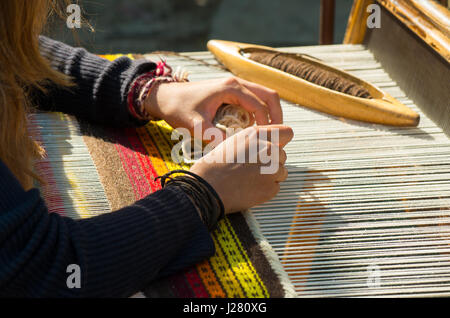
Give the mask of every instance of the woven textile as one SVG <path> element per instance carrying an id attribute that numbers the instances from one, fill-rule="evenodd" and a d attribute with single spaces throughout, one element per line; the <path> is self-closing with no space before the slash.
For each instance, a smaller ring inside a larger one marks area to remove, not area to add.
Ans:
<path id="1" fill-rule="evenodd" d="M 154 284 L 143 292 L 148 296 L 182 296 L 205 290 L 206 296 L 238 295 L 253 289 L 246 286 L 264 286 L 269 296 L 296 296 L 295 292 L 302 297 L 427 296 L 448 296 L 450 292 L 450 163 L 450 142 L 442 127 L 437 126 L 390 77 L 370 51 L 361 44 L 283 48 L 283 51 L 311 55 L 376 85 L 421 115 L 420 126 L 413 128 L 389 127 L 356 122 L 330 116 L 281 100 L 285 123 L 293 128 L 295 137 L 285 148 L 288 158 L 286 165 L 290 176 L 281 186 L 279 194 L 269 202 L 251 209 L 251 213 L 234 215 L 220 226 L 232 234 L 234 246 L 239 246 L 247 256 L 241 264 L 227 260 L 235 251 L 224 243 L 216 256 L 206 261 L 207 271 L 203 272 L 200 264 L 178 275 Z M 170 137 L 171 128 L 162 122 L 127 131 L 107 130 L 81 123 L 82 135 L 77 122 L 73 118 L 59 114 L 37 114 L 34 125 L 50 156 L 37 165 L 49 182 L 43 192 L 52 211 L 75 217 L 87 217 L 121 207 L 152 191 L 151 174 L 159 174 L 179 167 L 162 156 L 172 144 Z M 171 56 L 162 53 L 170 66 L 188 69 L 191 81 L 225 78 L 230 76 L 208 52 L 191 52 Z M 252 267 L 259 280 L 242 281 Z M 215 245 L 220 247 L 218 238 L 221 233 L 214 233 Z M 144 56 L 154 61 L 160 56 L 152 54 Z"/>
<path id="2" fill-rule="evenodd" d="M 37 113 L 32 120 L 32 128 L 36 136 L 46 149 L 47 157 L 36 164 L 36 169 L 46 182 L 41 189 L 50 211 L 75 218 L 87 218 L 123 207 L 159 189 L 161 184 L 153 178 L 175 169 L 189 169 L 189 165 L 180 165 L 173 162 L 170 155 L 173 145 L 179 141 L 171 140 L 172 128 L 163 121 L 149 123 L 145 127 L 124 129 L 120 130 L 94 126 L 84 122 L 80 123 L 73 117 L 57 113 Z M 156 282 L 141 292 L 148 297 L 278 297 L 295 296 L 293 289 L 283 272 L 276 256 L 257 229 L 251 216 L 244 214 L 234 214 L 223 219 L 212 234 L 217 253 L 212 257 L 171 277 Z M 111 60 L 122 55 L 103 56 Z"/>

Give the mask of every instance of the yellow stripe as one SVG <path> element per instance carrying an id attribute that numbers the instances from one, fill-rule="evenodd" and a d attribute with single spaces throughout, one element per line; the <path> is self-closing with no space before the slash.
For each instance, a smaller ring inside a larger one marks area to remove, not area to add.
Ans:
<path id="1" fill-rule="evenodd" d="M 174 145 L 168 143 L 165 139 L 168 135 L 164 136 L 162 130 L 158 128 L 162 122 L 158 122 L 154 124 L 149 124 L 145 126 L 147 128 L 148 132 L 154 139 L 157 147 L 164 162 L 169 170 L 170 171 L 180 169 L 184 169 L 188 170 L 190 165 L 182 164 L 178 164 L 172 161 L 171 154 L 172 146 Z M 168 138 L 170 141 L 170 133 Z"/>
<path id="2" fill-rule="evenodd" d="M 75 174 L 66 170 L 65 171 L 65 175 L 74 193 L 74 197 L 71 198 L 75 200 L 74 209 L 75 209 L 78 216 L 84 219 L 84 218 L 88 218 L 92 216 L 92 215 L 89 211 L 89 209 L 84 205 L 87 201 L 88 202 L 86 198 L 79 188 L 79 180 L 77 180 L 77 174 Z"/>
<path id="3" fill-rule="evenodd" d="M 216 255 L 210 258 L 210 262 L 227 293 L 228 297 L 243 297 L 246 295 L 252 297 L 269 297 L 267 290 L 249 259 L 229 221 L 226 218 L 218 223 L 218 229 L 213 234 L 213 238 L 216 249 Z M 150 123 L 143 128 L 138 128 L 137 132 L 146 149 L 149 153 L 151 161 L 158 175 L 162 175 L 171 170 L 184 169 L 188 170 L 191 165 L 183 164 L 177 164 L 172 161 L 171 154 L 172 147 L 178 141 L 171 142 L 171 134 L 173 129 L 164 121 L 160 121 L 155 123 Z M 197 267 L 202 278 L 209 282 L 213 283 L 208 274 L 211 269 L 206 262 L 202 262 Z M 102 57 L 113 60 L 121 56 L 119 53 L 115 55 L 103 55 Z M 153 143 L 148 134 L 155 138 L 155 145 L 157 149 L 153 148 Z M 222 291 L 215 288 L 215 294 L 220 295 Z M 129 53 L 128 57 L 133 58 Z M 155 153 L 155 149 L 160 153 Z M 244 290 L 240 287 L 243 286 Z"/>
<path id="4" fill-rule="evenodd" d="M 216 236 L 218 242 L 225 253 L 228 261 L 235 274 L 242 285 L 246 293 L 246 297 L 270 297 L 267 290 L 249 259 L 228 219 L 223 219 L 218 230 L 214 232 L 214 236 Z"/>
<path id="5" fill-rule="evenodd" d="M 134 59 L 133 55 L 131 54 L 108 54 L 104 55 L 99 55 L 99 56 L 108 60 L 112 61 L 120 57 L 125 56 L 131 58 L 129 59 Z"/>
<path id="6" fill-rule="evenodd" d="M 216 250 L 219 251 L 217 257 L 213 256 L 210 260 L 213 267 L 216 271 L 227 292 L 231 292 L 240 296 L 235 297 L 245 297 L 241 289 L 240 284 L 244 289 L 246 294 L 251 297 L 269 297 L 268 292 L 262 281 L 256 271 L 241 244 L 229 221 L 226 218 L 219 223 L 218 228 L 213 234 L 215 240 Z M 168 144 L 166 139 L 170 140 L 172 129 L 165 121 L 160 121 L 154 124 L 150 124 L 146 126 L 149 132 L 157 140 L 156 144 L 165 163 L 170 170 L 181 169 L 189 169 L 189 165 L 179 165 L 172 162 L 170 153 L 171 153 L 172 144 Z M 222 263 L 219 255 L 223 256 L 223 260 L 227 260 L 230 265 Z M 231 265 L 231 269 L 223 271 L 222 267 L 226 268 Z M 229 284 L 235 280 L 234 286 Z M 221 250 L 225 251 L 224 255 Z"/>
<path id="7" fill-rule="evenodd" d="M 141 127 L 136 129 L 136 131 L 148 154 L 151 162 L 156 172 L 159 176 L 163 175 L 169 171 L 163 159 L 162 159 L 158 150 L 148 133 L 146 127 Z"/>
<path id="8" fill-rule="evenodd" d="M 212 236 L 216 248 L 216 254 L 210 258 L 210 262 L 214 270 L 227 293 L 228 297 L 242 298 L 246 296 L 245 295 L 234 272 L 233 268 L 231 268 L 227 261 L 227 255 L 223 253 L 222 248 L 217 239 L 215 233 L 217 232 L 216 230 Z M 223 220 L 219 223 L 218 228 L 223 227 Z"/>
<path id="9" fill-rule="evenodd" d="M 219 245 L 213 234 L 213 238 L 216 249 L 216 255 L 210 258 L 211 267 L 212 266 L 229 297 L 244 297 L 245 295 L 237 279 L 234 275 L 227 262 L 226 256 L 222 251 Z M 159 122 L 146 125 L 149 134 L 153 136 L 157 142 L 156 145 L 163 160 L 169 170 L 184 169 L 189 169 L 189 166 L 185 164 L 181 165 L 177 164 L 172 161 L 170 153 L 173 145 L 167 143 L 170 138 L 172 129 L 168 124 L 163 121 L 159 121 Z M 220 223 L 224 223 L 223 219 Z"/>
<path id="10" fill-rule="evenodd" d="M 163 175 L 169 171 L 165 163 L 169 163 L 172 161 L 168 160 L 164 161 L 161 155 L 161 151 L 158 149 L 158 145 L 155 145 L 149 134 L 153 132 L 153 128 L 157 130 L 157 127 L 141 127 L 141 128 L 136 129 L 137 133 L 147 152 L 149 154 L 150 160 L 155 169 L 156 173 L 159 175 Z M 227 297 L 220 284 L 217 280 L 218 278 L 215 274 L 209 263 L 210 262 L 206 260 L 196 265 L 199 275 L 203 282 L 209 294 L 213 297 Z M 150 123 L 146 126 L 152 126 L 157 125 L 154 123 Z M 161 136 L 158 144 L 164 142 Z M 179 169 L 178 165 L 175 169 Z M 146 129 L 152 130 L 150 132 Z"/>
<path id="11" fill-rule="evenodd" d="M 59 153 L 62 159 L 64 174 L 68 181 L 73 192 L 73 196 L 71 195 L 72 199 L 76 202 L 73 206 L 77 215 L 82 218 L 88 218 L 92 216 L 92 213 L 90 213 L 89 209 L 86 205 L 89 201 L 84 194 L 80 189 L 81 183 L 78 177 L 77 178 L 78 174 L 72 172 L 67 168 L 70 166 L 70 162 L 67 162 L 63 159 L 64 155 L 63 153 Z M 62 113 L 58 113 L 57 116 L 58 120 L 69 122 L 73 120 L 67 115 Z"/>

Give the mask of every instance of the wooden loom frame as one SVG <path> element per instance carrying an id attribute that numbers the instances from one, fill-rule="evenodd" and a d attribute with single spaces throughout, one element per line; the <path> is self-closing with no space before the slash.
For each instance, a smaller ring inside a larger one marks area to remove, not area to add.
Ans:
<path id="1" fill-rule="evenodd" d="M 418 0 L 395 0 L 354 0 L 353 6 L 350 14 L 343 43 L 346 44 L 360 44 L 364 41 L 367 28 L 366 23 L 369 13 L 366 9 L 368 5 L 376 3 L 382 6 L 392 14 L 403 24 L 448 62 L 450 62 L 450 32 L 448 28 L 450 25 L 450 11 L 443 6 L 430 0 L 427 4 Z"/>

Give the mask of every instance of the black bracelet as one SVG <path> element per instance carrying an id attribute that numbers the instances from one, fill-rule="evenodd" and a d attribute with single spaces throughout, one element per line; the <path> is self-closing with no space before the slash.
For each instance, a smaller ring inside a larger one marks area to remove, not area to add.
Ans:
<path id="1" fill-rule="evenodd" d="M 212 186 L 205 180 L 199 176 L 189 171 L 181 170 L 175 170 L 169 172 L 162 176 L 155 178 L 155 180 L 161 179 L 161 185 L 164 189 L 165 186 L 175 186 L 179 187 L 190 196 L 199 210 L 202 220 L 208 228 L 209 230 L 213 230 L 216 226 L 219 220 L 221 220 L 224 216 L 224 208 L 223 203 L 219 196 Z M 171 174 L 182 173 L 189 176 L 177 176 L 173 178 L 170 178 Z"/>

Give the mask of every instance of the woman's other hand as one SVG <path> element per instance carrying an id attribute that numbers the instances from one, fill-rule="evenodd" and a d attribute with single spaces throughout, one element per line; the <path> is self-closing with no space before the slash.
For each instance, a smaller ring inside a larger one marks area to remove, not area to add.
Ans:
<path id="1" fill-rule="evenodd" d="M 279 183 L 287 179 L 287 170 L 284 165 L 286 161 L 286 154 L 283 148 L 293 137 L 293 132 L 291 128 L 283 125 L 271 125 L 250 127 L 230 137 L 215 148 L 192 166 L 191 171 L 205 179 L 216 191 L 222 200 L 226 213 L 230 213 L 244 210 L 267 201 L 274 197 L 279 191 L 280 187 Z M 258 160 L 251 164 L 249 158 L 254 149 L 254 142 L 258 142 Z M 262 153 L 270 154 L 272 161 L 263 163 L 260 159 Z M 263 173 L 263 167 L 270 164 L 276 167 L 272 173 Z M 272 134 L 273 130 L 278 130 L 278 138 L 271 138 Z M 246 159 L 244 163 L 238 160 L 239 156 Z M 230 157 L 229 151 L 234 152 Z"/>

